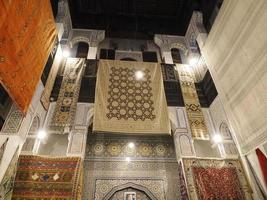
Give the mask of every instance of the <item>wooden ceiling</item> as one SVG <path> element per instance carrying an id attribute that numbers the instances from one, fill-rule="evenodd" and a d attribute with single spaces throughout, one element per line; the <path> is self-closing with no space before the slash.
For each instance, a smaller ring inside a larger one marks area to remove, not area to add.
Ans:
<path id="1" fill-rule="evenodd" d="M 73 26 L 76 28 L 101 29 L 106 31 L 106 35 L 110 37 L 125 38 L 148 39 L 152 39 L 155 33 L 160 34 L 185 35 L 193 10 L 200 9 L 200 0 L 69 0 L 70 9 L 71 13 Z"/>

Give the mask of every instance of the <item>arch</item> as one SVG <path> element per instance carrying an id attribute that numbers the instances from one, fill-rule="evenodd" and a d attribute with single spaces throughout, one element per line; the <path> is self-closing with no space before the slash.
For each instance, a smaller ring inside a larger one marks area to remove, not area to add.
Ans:
<path id="1" fill-rule="evenodd" d="M 28 135 L 33 135 L 37 134 L 38 129 L 39 131 L 40 125 L 40 118 L 37 114 L 33 119 L 28 132 Z"/>
<path id="2" fill-rule="evenodd" d="M 192 143 L 192 141 L 189 135 L 185 134 L 180 134 L 179 137 L 180 151 L 183 156 L 192 156 L 194 155 L 194 151 Z"/>
<path id="3" fill-rule="evenodd" d="M 128 188 L 132 188 L 143 192 L 152 200 L 157 200 L 156 198 L 146 187 L 139 185 L 129 182 L 130 183 L 123 184 L 115 187 L 102 199 L 104 200 L 108 200 L 117 192 L 124 189 Z"/>
<path id="4" fill-rule="evenodd" d="M 227 123 L 223 122 L 222 122 L 219 127 L 219 132 L 221 136 L 225 139 L 229 139 L 232 140 L 231 132 L 229 128 Z"/>
<path id="5" fill-rule="evenodd" d="M 72 38 L 69 43 L 69 47 L 72 48 L 73 46 L 74 45 L 80 42 L 82 42 L 87 43 L 90 47 L 90 42 L 89 38 L 82 36 L 79 36 Z"/>
<path id="6" fill-rule="evenodd" d="M 178 43 L 172 43 L 170 47 L 170 49 L 179 49 L 183 51 L 185 55 L 188 53 L 188 50 L 184 44 Z"/>

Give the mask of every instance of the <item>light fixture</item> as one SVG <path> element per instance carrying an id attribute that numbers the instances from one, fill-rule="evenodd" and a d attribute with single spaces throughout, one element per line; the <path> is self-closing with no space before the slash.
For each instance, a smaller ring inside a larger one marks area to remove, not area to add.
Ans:
<path id="1" fill-rule="evenodd" d="M 65 49 L 62 54 L 64 58 L 65 57 L 66 58 L 70 56 L 70 51 Z"/>
<path id="2" fill-rule="evenodd" d="M 197 64 L 198 60 L 198 59 L 194 57 L 189 60 L 189 65 L 193 66 L 193 65 Z"/>
<path id="3" fill-rule="evenodd" d="M 126 162 L 130 162 L 131 161 L 130 157 L 126 157 L 125 160 Z"/>
<path id="4" fill-rule="evenodd" d="M 215 143 L 217 144 L 222 143 L 223 139 L 221 135 L 219 134 L 215 134 L 213 137 L 214 144 Z"/>
<path id="5" fill-rule="evenodd" d="M 136 145 L 132 142 L 128 143 L 128 145 L 129 148 L 134 148 L 135 146 Z"/>
<path id="6" fill-rule="evenodd" d="M 135 72 L 135 76 L 136 80 L 140 80 L 143 79 L 144 75 L 144 72 L 140 70 L 139 70 Z"/>
<path id="7" fill-rule="evenodd" d="M 39 130 L 37 134 L 37 138 L 41 140 L 45 138 L 47 135 L 46 131 L 42 130 Z"/>

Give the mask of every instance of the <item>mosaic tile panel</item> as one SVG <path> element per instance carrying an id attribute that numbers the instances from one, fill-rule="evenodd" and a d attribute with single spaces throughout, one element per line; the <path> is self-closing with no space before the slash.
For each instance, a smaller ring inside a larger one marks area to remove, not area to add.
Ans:
<path id="1" fill-rule="evenodd" d="M 95 135 L 88 135 L 88 138 L 85 158 L 91 160 L 125 160 L 126 157 L 128 157 L 132 160 L 161 160 L 163 161 L 168 160 L 176 162 L 175 150 L 174 148 L 173 139 L 171 136 L 145 137 L 123 136 L 116 136 L 110 137 L 103 134 L 99 134 Z"/>
<path id="2" fill-rule="evenodd" d="M 4 125 L 1 131 L 2 133 L 7 134 L 16 134 L 19 130 L 21 124 L 23 120 L 23 113 L 14 105 L 13 105 L 8 115 L 7 120 L 6 120 Z"/>
<path id="3" fill-rule="evenodd" d="M 180 199 L 179 175 L 178 174 L 178 163 L 174 162 L 164 162 L 142 161 L 134 161 L 130 162 L 120 161 L 85 161 L 84 166 L 84 171 L 83 200 L 90 200 L 101 199 L 106 194 L 114 187 L 128 183 L 134 183 L 144 187 L 147 187 L 152 194 L 159 200 L 176 200 Z"/>

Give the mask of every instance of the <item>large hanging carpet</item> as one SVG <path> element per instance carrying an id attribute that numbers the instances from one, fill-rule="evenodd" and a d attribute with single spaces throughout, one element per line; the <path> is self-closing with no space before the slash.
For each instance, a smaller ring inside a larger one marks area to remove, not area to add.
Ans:
<path id="1" fill-rule="evenodd" d="M 81 191 L 80 186 L 81 185 L 79 180 L 81 176 L 81 159 L 76 157 L 53 158 L 34 156 L 28 156 L 24 155 L 20 156 L 18 166 L 17 173 L 15 181 L 13 194 L 12 199 L 15 200 L 76 200 L 80 199 L 80 195 Z"/>
<path id="2" fill-rule="evenodd" d="M 109 60 L 100 60 L 97 78 L 96 89 L 93 130 L 106 132 L 143 134 L 144 133 L 155 134 L 159 133 L 164 134 L 170 134 L 170 127 L 166 100 L 165 96 L 161 71 L 158 63 L 140 62 Z M 138 78 L 138 73 L 144 75 Z"/>
<path id="3" fill-rule="evenodd" d="M 65 69 L 62 84 L 60 88 L 55 110 L 54 111 L 50 126 L 50 131 L 53 133 L 62 133 L 69 132 L 74 122 L 79 94 L 84 65 L 84 58 L 67 58 L 65 65 Z"/>
<path id="4" fill-rule="evenodd" d="M 181 87 L 183 98 L 185 103 L 186 111 L 188 118 L 192 135 L 193 138 L 202 139 L 208 139 L 209 137 L 208 129 L 207 128 L 202 110 L 199 101 L 193 78 L 193 73 L 191 69 L 191 66 L 187 65 L 177 65 L 179 77 L 181 85 Z"/>
<path id="5" fill-rule="evenodd" d="M 36 88 L 46 63 L 54 41 L 56 37 L 56 32 L 55 23 L 50 2 L 49 0 L 43 0 L 39 1 L 33 0 L 0 0 L 0 81 L 19 108 L 22 112 L 26 112 L 30 104 Z"/>
<path id="6" fill-rule="evenodd" d="M 191 159 L 183 159 L 184 170 L 189 192 L 190 199 L 208 200 L 212 199 L 221 200 L 252 200 L 251 192 L 252 192 L 245 175 L 244 170 L 239 160 L 229 159 L 223 160 L 195 159 Z"/>

